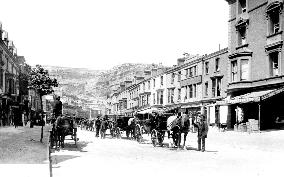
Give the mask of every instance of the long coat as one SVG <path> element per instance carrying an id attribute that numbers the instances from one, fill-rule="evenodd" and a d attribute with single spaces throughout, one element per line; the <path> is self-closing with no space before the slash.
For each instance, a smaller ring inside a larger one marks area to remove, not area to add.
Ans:
<path id="1" fill-rule="evenodd" d="M 197 137 L 202 138 L 207 138 L 208 130 L 208 125 L 206 121 L 201 121 L 197 123 L 194 123 L 194 126 L 198 128 L 198 132 Z"/>

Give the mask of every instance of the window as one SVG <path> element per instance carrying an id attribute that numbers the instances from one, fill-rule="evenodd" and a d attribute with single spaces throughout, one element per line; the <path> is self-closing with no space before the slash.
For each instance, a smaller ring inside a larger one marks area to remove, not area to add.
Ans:
<path id="1" fill-rule="evenodd" d="M 181 71 L 179 71 L 178 74 L 178 82 L 182 81 L 181 80 Z"/>
<path id="2" fill-rule="evenodd" d="M 246 44 L 246 25 L 241 25 L 243 26 L 238 26 L 237 31 L 238 29 L 238 45 L 241 46 Z"/>
<path id="3" fill-rule="evenodd" d="M 185 101 L 188 97 L 188 86 L 186 86 L 185 89 L 185 99 L 184 97 Z"/>
<path id="4" fill-rule="evenodd" d="M 181 89 L 178 89 L 178 101 L 182 100 L 181 99 Z"/>
<path id="5" fill-rule="evenodd" d="M 163 76 L 160 77 L 161 81 L 161 86 L 163 86 Z"/>
<path id="6" fill-rule="evenodd" d="M 189 98 L 193 98 L 193 86 L 191 84 L 189 87 Z"/>
<path id="7" fill-rule="evenodd" d="M 157 104 L 163 104 L 163 91 L 159 91 L 157 94 Z"/>
<path id="8" fill-rule="evenodd" d="M 188 69 L 185 69 L 186 73 L 186 77 L 188 77 Z"/>
<path id="9" fill-rule="evenodd" d="M 216 80 L 217 84 L 216 96 L 219 97 L 217 96 L 221 96 L 221 78 L 217 78 Z"/>
<path id="10" fill-rule="evenodd" d="M 205 62 L 205 74 L 208 74 L 209 72 L 209 62 Z"/>
<path id="11" fill-rule="evenodd" d="M 173 102 L 174 98 L 174 89 L 168 89 L 168 103 L 174 103 L 174 100 Z"/>
<path id="12" fill-rule="evenodd" d="M 216 79 L 214 79 L 216 78 L 212 79 L 212 97 L 215 97 L 216 87 Z"/>
<path id="13" fill-rule="evenodd" d="M 150 90 L 150 81 L 148 81 L 148 90 Z"/>
<path id="14" fill-rule="evenodd" d="M 278 76 L 279 74 L 279 61 L 278 52 L 273 52 L 269 54 L 270 62 L 270 69 L 271 67 L 270 71 L 272 72 L 270 72 L 271 74 L 269 75 L 274 76 Z"/>
<path id="15" fill-rule="evenodd" d="M 197 94 L 197 89 L 195 88 L 197 88 L 196 84 L 193 84 L 193 97 L 196 98 Z"/>
<path id="16" fill-rule="evenodd" d="M 249 78 L 249 60 L 247 59 L 242 59 L 241 62 L 241 70 L 240 72 L 241 76 L 241 80 L 248 80 Z"/>
<path id="17" fill-rule="evenodd" d="M 239 9 L 238 10 L 239 14 L 244 13 L 247 11 L 246 2 L 246 0 L 239 0 Z"/>
<path id="18" fill-rule="evenodd" d="M 175 74 L 176 73 L 172 73 L 171 78 L 171 84 L 174 84 Z"/>
<path id="19" fill-rule="evenodd" d="M 212 97 L 216 97 L 221 96 L 221 78 L 213 78 L 212 81 Z"/>
<path id="20" fill-rule="evenodd" d="M 155 106 L 156 102 L 155 93 L 153 93 L 153 103 Z"/>
<path id="21" fill-rule="evenodd" d="M 220 58 L 216 58 L 215 61 L 215 70 L 217 73 L 220 69 L 219 66 Z"/>
<path id="22" fill-rule="evenodd" d="M 194 66 L 193 69 L 193 75 L 196 76 L 197 76 L 197 66 Z"/>
<path id="23" fill-rule="evenodd" d="M 189 77 L 192 77 L 193 75 L 192 68 L 193 67 L 189 68 Z"/>
<path id="24" fill-rule="evenodd" d="M 232 61 L 231 64 L 231 80 L 232 82 L 236 82 L 237 80 L 237 61 Z"/>
<path id="25" fill-rule="evenodd" d="M 153 79 L 153 87 L 155 87 L 155 79 Z"/>
<path id="26" fill-rule="evenodd" d="M 161 91 L 160 94 L 160 104 L 163 104 L 163 91 Z"/>
<path id="27" fill-rule="evenodd" d="M 280 31 L 280 13 L 279 15 L 280 11 L 279 8 L 278 8 L 271 10 L 267 12 L 268 20 L 268 29 L 269 31 L 268 30 L 269 35 L 274 34 Z"/>
<path id="28" fill-rule="evenodd" d="M 205 96 L 208 96 L 208 82 L 205 82 Z"/>
<path id="29" fill-rule="evenodd" d="M 143 90 L 145 93 L 145 83 L 143 83 Z"/>

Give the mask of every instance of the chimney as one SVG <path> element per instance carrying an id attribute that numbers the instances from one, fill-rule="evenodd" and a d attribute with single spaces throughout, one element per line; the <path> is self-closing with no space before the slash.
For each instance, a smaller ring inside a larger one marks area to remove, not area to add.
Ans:
<path id="1" fill-rule="evenodd" d="M 158 69 L 156 68 L 152 68 L 151 72 L 152 76 L 151 74 L 152 77 L 157 75 L 157 73 Z"/>
<path id="2" fill-rule="evenodd" d="M 177 66 L 179 66 L 183 64 L 184 64 L 185 60 L 185 58 L 178 58 L 177 61 Z"/>
<path id="3" fill-rule="evenodd" d="M 150 76 L 151 78 L 151 71 L 149 70 L 144 70 L 145 79 L 149 78 Z"/>

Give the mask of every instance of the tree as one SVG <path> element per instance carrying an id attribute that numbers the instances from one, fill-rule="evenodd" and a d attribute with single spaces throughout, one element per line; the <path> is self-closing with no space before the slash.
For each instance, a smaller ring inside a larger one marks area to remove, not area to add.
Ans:
<path id="1" fill-rule="evenodd" d="M 56 79 L 53 79 L 49 77 L 49 75 L 48 71 L 44 69 L 41 65 L 36 65 L 35 67 L 31 69 L 29 76 L 29 87 L 35 89 L 39 95 L 40 96 L 41 110 L 41 111 L 43 110 L 42 97 L 42 96 L 50 94 L 54 92 L 53 87 L 58 87 L 58 83 Z M 40 142 L 42 142 L 43 136 L 43 125 L 42 123 L 41 132 L 41 137 Z"/>

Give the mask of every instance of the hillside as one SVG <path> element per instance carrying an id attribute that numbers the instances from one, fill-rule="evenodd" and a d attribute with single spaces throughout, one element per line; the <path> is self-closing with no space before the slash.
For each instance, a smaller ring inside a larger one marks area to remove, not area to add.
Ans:
<path id="1" fill-rule="evenodd" d="M 133 76 L 138 75 L 143 75 L 144 70 L 152 68 L 158 66 L 155 64 L 142 64 L 127 63 L 114 67 L 110 70 L 94 70 L 82 68 L 72 68 L 53 66 L 42 66 L 48 70 L 51 77 L 57 78 L 58 82 L 59 82 L 59 86 L 58 90 L 62 92 L 62 96 L 65 96 L 73 99 L 74 100 L 80 100 L 84 102 L 92 100 L 105 100 L 108 94 L 110 94 L 110 86 L 118 84 L 126 80 L 132 80 Z"/>

